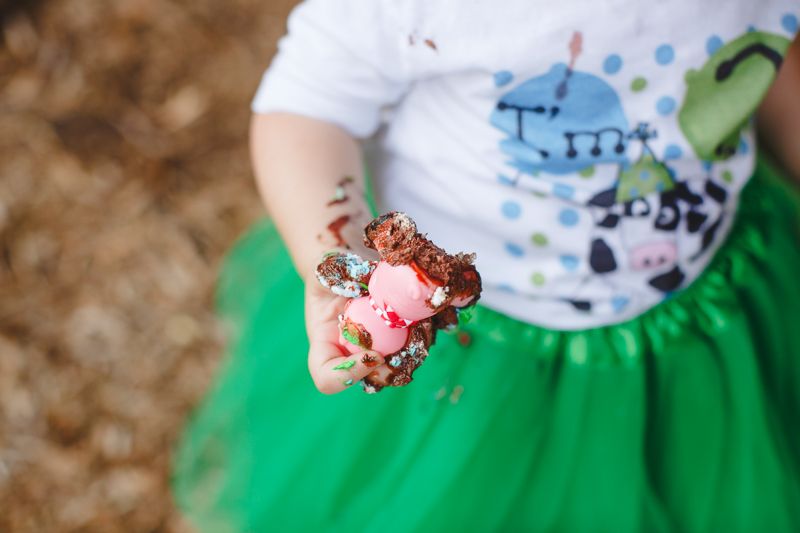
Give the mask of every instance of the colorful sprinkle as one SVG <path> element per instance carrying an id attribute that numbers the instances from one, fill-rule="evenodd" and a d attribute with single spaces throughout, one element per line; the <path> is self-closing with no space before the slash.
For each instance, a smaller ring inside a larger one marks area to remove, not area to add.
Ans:
<path id="1" fill-rule="evenodd" d="M 349 386 L 353 384 L 353 379 L 349 379 L 343 383 L 347 386 Z"/>
<path id="2" fill-rule="evenodd" d="M 333 370 L 341 370 L 339 369 L 347 370 L 355 365 L 355 360 L 349 360 L 347 361 L 334 367 Z"/>

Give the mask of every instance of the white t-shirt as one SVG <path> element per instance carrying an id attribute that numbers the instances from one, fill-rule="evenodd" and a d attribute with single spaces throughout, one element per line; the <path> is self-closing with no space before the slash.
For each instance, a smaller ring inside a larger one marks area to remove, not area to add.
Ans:
<path id="1" fill-rule="evenodd" d="M 739 192 L 753 172 L 755 148 L 751 116 L 765 93 L 798 26 L 800 7 L 795 0 L 753 2 L 722 0 L 563 0 L 553 3 L 514 0 L 308 0 L 293 11 L 286 36 L 252 103 L 254 112 L 286 111 L 332 122 L 360 138 L 374 134 L 389 114 L 388 126 L 380 137 L 381 158 L 373 174 L 379 208 L 407 212 L 432 241 L 450 252 L 475 252 L 484 287 L 482 304 L 517 319 L 555 329 L 575 330 L 621 322 L 636 316 L 688 285 L 701 273 L 727 234 L 735 216 Z"/>

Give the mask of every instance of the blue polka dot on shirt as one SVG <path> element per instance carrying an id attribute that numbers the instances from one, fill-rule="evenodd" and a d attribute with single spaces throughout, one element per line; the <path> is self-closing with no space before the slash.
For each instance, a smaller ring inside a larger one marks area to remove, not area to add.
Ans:
<path id="1" fill-rule="evenodd" d="M 782 17 L 781 22 L 782 26 L 788 33 L 794 34 L 798 32 L 798 19 L 796 15 L 788 13 Z"/>
<path id="2" fill-rule="evenodd" d="M 663 44 L 656 49 L 655 58 L 657 63 L 661 65 L 666 65 L 672 62 L 674 58 L 674 50 L 672 46 L 668 44 Z"/>
<path id="3" fill-rule="evenodd" d="M 571 227 L 577 224 L 579 216 L 577 212 L 573 209 L 569 208 L 564 208 L 559 214 L 558 220 L 563 226 Z"/>
<path id="4" fill-rule="evenodd" d="M 681 157 L 682 151 L 680 147 L 674 144 L 670 144 L 665 148 L 664 155 L 664 159 L 677 159 Z"/>
<path id="5" fill-rule="evenodd" d="M 496 87 L 501 87 L 506 85 L 513 80 L 513 75 L 510 71 L 504 70 L 495 73 L 493 77 L 494 83 Z"/>
<path id="6" fill-rule="evenodd" d="M 622 311 L 627 305 L 629 301 L 629 298 L 622 296 L 616 296 L 611 300 L 611 304 L 614 310 L 618 312 Z"/>
<path id="7" fill-rule="evenodd" d="M 503 184 L 506 185 L 514 185 L 514 181 L 511 179 L 501 174 L 498 174 L 497 179 L 498 177 L 498 182 Z"/>
<path id="8" fill-rule="evenodd" d="M 603 64 L 603 69 L 606 74 L 612 75 L 616 73 L 621 69 L 622 65 L 622 61 L 621 57 L 617 54 L 613 54 L 608 56 L 605 60 Z"/>
<path id="9" fill-rule="evenodd" d="M 553 190 L 553 194 L 566 199 L 570 199 L 574 196 L 575 190 L 573 187 L 558 183 L 554 185 Z"/>
<path id="10" fill-rule="evenodd" d="M 575 271 L 579 264 L 578 258 L 572 255 L 565 255 L 560 256 L 561 263 L 565 270 L 570 271 Z"/>
<path id="11" fill-rule="evenodd" d="M 505 245 L 506 251 L 511 255 L 515 257 L 523 257 L 524 253 L 523 249 L 517 245 L 513 243 L 507 242 Z"/>
<path id="12" fill-rule="evenodd" d="M 656 104 L 656 108 L 658 113 L 665 116 L 669 114 L 674 110 L 676 106 L 676 102 L 673 98 L 668 96 L 663 96 L 665 97 L 660 98 Z"/>
<path id="13" fill-rule="evenodd" d="M 741 140 L 738 147 L 738 150 L 740 154 L 747 154 L 749 148 L 747 143 L 743 140 Z"/>
<path id="14" fill-rule="evenodd" d="M 709 56 L 713 55 L 717 51 L 723 46 L 723 42 L 721 38 L 716 35 L 712 35 L 714 36 L 709 37 L 706 43 L 706 50 Z"/>
<path id="15" fill-rule="evenodd" d="M 501 209 L 502 213 L 506 218 L 511 219 L 518 219 L 521 213 L 521 209 L 520 205 L 516 202 L 512 201 L 507 201 L 502 204 Z"/>

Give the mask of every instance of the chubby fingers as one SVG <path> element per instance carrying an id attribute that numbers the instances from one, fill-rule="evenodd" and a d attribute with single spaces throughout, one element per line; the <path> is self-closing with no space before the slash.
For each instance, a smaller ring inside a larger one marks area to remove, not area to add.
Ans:
<path id="1" fill-rule="evenodd" d="M 309 370 L 315 384 L 319 391 L 325 394 L 334 394 L 349 388 L 384 364 L 384 358 L 380 353 L 373 351 L 362 351 L 342 357 L 342 350 L 337 346 L 330 343 L 312 343 L 309 353 Z"/>

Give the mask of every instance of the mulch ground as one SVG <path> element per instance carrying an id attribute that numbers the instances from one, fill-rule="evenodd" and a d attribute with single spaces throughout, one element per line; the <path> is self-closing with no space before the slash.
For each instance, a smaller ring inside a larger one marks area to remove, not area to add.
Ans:
<path id="1" fill-rule="evenodd" d="M 213 317 L 213 286 L 222 255 L 247 226 L 264 214 L 252 181 L 247 149 L 248 105 L 261 74 L 271 58 L 294 0 L 55 0 L 16 2 L 0 0 L 2 43 L 0 50 L 0 532 L 188 532 L 169 495 L 170 454 L 188 411 L 198 402 L 213 376 L 224 345 L 224 333 Z"/>

